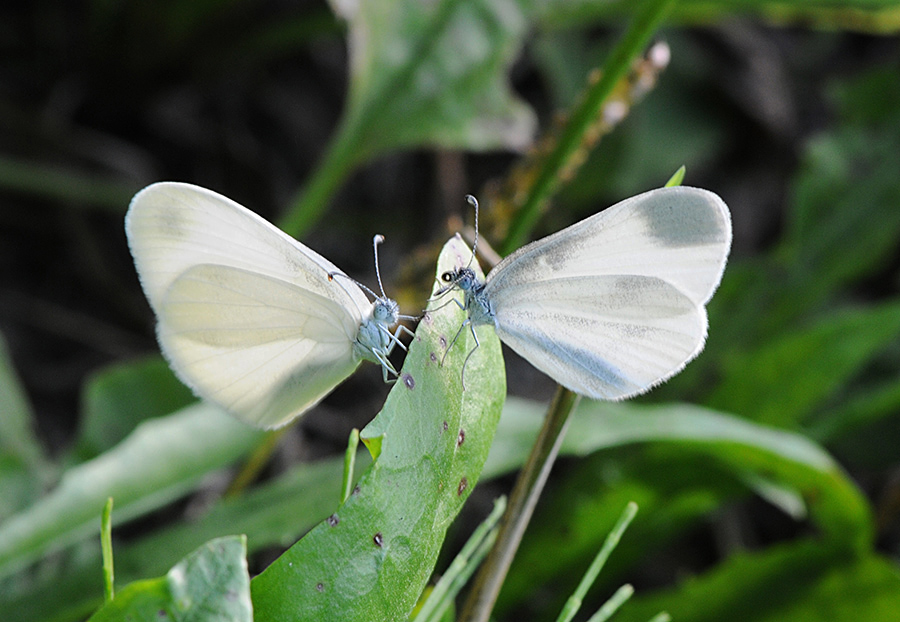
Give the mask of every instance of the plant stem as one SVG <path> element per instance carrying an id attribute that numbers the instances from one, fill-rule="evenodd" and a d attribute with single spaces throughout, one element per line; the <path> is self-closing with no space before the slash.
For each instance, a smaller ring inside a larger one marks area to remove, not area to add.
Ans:
<path id="1" fill-rule="evenodd" d="M 103 565 L 104 602 L 108 603 L 112 601 L 114 597 L 114 565 L 113 552 L 111 538 L 111 514 L 113 507 L 113 498 L 109 497 L 104 507 L 101 518 L 101 546 Z"/>
<path id="2" fill-rule="evenodd" d="M 559 387 L 549 409 L 542 428 L 528 458 L 516 481 L 495 545 L 479 571 L 459 619 L 466 622 L 487 622 L 503 582 L 514 557 L 556 457 L 573 409 L 579 400 L 579 396 L 566 389 Z"/>
<path id="3" fill-rule="evenodd" d="M 500 251 L 501 255 L 507 255 L 524 244 L 541 213 L 541 208 L 561 181 L 560 174 L 580 146 L 585 133 L 594 122 L 604 103 L 616 85 L 630 69 L 632 59 L 646 47 L 657 28 L 674 4 L 674 0 L 647 0 L 618 45 L 614 48 L 603 67 L 599 80 L 591 86 L 578 106 L 573 110 L 568 123 L 560 135 L 555 147 L 548 155 L 529 194 L 511 227 Z"/>
<path id="4" fill-rule="evenodd" d="M 358 155 L 354 152 L 358 148 L 361 124 L 358 119 L 349 119 L 345 118 L 338 127 L 336 137 L 330 145 L 310 177 L 309 183 L 293 200 L 278 224 L 281 229 L 296 238 L 302 237 L 323 215 L 332 196 L 359 162 Z"/>

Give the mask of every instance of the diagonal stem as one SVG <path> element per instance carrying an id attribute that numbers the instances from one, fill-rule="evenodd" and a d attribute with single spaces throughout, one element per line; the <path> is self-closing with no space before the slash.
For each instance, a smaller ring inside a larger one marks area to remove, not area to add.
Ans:
<path id="1" fill-rule="evenodd" d="M 566 389 L 559 387 L 545 418 L 544 423 L 529 457 L 519 474 L 500 528 L 496 543 L 479 571 L 459 619 L 466 622 L 487 622 L 505 577 L 514 557 L 556 457 L 570 419 L 569 415 L 579 400 L 579 396 Z"/>

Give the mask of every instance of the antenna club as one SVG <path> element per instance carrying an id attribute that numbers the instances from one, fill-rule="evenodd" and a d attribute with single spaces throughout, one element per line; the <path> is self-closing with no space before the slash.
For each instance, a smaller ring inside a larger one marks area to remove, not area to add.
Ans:
<path id="1" fill-rule="evenodd" d="M 478 208 L 478 202 L 476 198 L 472 195 L 468 193 L 465 197 L 466 201 L 476 209 Z"/>
<path id="2" fill-rule="evenodd" d="M 373 244 L 376 245 L 383 243 L 385 241 L 385 237 L 381 234 L 376 234 L 373 238 Z"/>

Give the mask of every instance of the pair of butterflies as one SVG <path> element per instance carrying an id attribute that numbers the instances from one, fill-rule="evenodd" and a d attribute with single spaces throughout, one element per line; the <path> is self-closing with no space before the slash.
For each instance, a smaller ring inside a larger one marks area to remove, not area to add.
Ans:
<path id="1" fill-rule="evenodd" d="M 403 328 L 396 301 L 370 291 L 372 303 L 360 286 L 327 260 L 246 208 L 210 190 L 184 183 L 160 182 L 143 189 L 133 198 L 124 225 L 141 284 L 157 318 L 157 336 L 163 353 L 178 376 L 201 397 L 219 405 L 250 424 L 266 428 L 281 427 L 319 402 L 365 359 L 381 364 L 385 379 L 397 373 L 388 358 Z M 703 347 L 707 329 L 705 305 L 719 284 L 731 243 L 731 223 L 727 207 L 717 195 L 702 189 L 674 186 L 637 195 L 509 255 L 481 281 L 468 266 L 443 274 L 444 292 L 461 289 L 468 318 L 462 328 L 492 323 L 502 341 L 560 384 L 587 397 L 616 400 L 642 393 L 680 371 Z"/>

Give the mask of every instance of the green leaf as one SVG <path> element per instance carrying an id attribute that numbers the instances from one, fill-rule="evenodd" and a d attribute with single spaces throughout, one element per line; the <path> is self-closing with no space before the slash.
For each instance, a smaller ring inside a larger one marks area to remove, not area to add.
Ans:
<path id="1" fill-rule="evenodd" d="M 425 3 L 414 0 L 402 0 L 394 2 L 335 2 L 339 15 L 348 21 L 351 74 L 347 127 L 360 127 L 358 161 L 377 153 L 405 146 L 429 144 L 452 148 L 484 149 L 501 147 L 524 148 L 531 140 L 535 122 L 533 112 L 511 91 L 506 73 L 519 51 L 528 26 L 526 18 L 528 0 L 441 0 Z"/>
<path id="2" fill-rule="evenodd" d="M 207 541 L 228 533 L 246 534 L 251 552 L 273 547 L 286 547 L 327 516 L 339 504 L 343 459 L 331 459 L 315 463 L 299 465 L 277 479 L 252 489 L 240 496 L 223 498 L 208 514 L 192 521 L 180 523 L 133 541 L 119 542 L 116 548 L 115 567 L 117 581 L 124 583 L 162 574 L 185 554 Z M 102 602 L 102 583 L 100 554 L 98 546 L 91 555 L 83 551 L 65 570 L 61 576 L 43 573 L 40 582 L 15 595 L 0 594 L 0 611 L 8 612 L 3 622 L 45 622 L 49 620 L 80 620 Z M 356 465 L 367 466 L 370 460 L 365 452 L 359 452 Z"/>
<path id="3" fill-rule="evenodd" d="M 720 0 L 714 3 L 703 0 L 681 0 L 673 16 L 673 20 L 681 23 L 705 25 L 744 14 L 758 17 L 779 25 L 797 25 L 807 28 L 813 27 L 830 30 L 846 30 L 885 34 L 900 31 L 900 21 L 894 0 L 844 0 L 838 3 L 825 1 L 769 0 Z M 542 26 L 558 28 L 582 27 L 593 22 L 616 20 L 634 12 L 634 2 L 627 0 L 616 0 L 600 2 L 596 0 L 568 0 L 564 2 L 547 2 L 540 5 L 542 11 L 539 16 Z"/>
<path id="4" fill-rule="evenodd" d="M 432 572 L 447 529 L 478 480 L 493 439 L 505 395 L 505 382 L 500 344 L 491 327 L 478 328 L 480 347 L 467 364 L 464 391 L 462 385 L 461 369 L 475 342 L 466 329 L 441 365 L 442 354 L 464 322 L 465 314 L 447 295 L 431 302 L 427 313 L 419 325 L 400 376 L 381 413 L 360 433 L 363 438 L 382 437 L 379 459 L 363 474 L 350 499 L 251 582 L 254 606 L 258 619 L 271 620 L 309 619 L 400 620 L 409 616 Z M 438 262 L 438 275 L 468 262 L 472 254 L 457 236 L 446 244 Z"/>
<path id="5" fill-rule="evenodd" d="M 652 595 L 635 597 L 616 617 L 617 622 L 644 622 L 661 609 L 668 611 L 674 620 L 690 620 L 694 622 L 712 622 L 727 619 L 734 622 L 860 622 L 887 622 L 895 620 L 900 607 L 900 577 L 894 564 L 875 555 L 868 554 L 857 557 L 843 556 L 815 541 L 806 540 L 770 548 L 760 553 L 746 553 L 735 555 L 705 575 L 684 582 L 680 587 Z"/>
<path id="6" fill-rule="evenodd" d="M 82 399 L 82 420 L 76 452 L 82 460 L 92 458 L 116 445 L 132 432 L 136 426 L 144 420 L 172 413 L 196 401 L 190 390 L 176 377 L 162 357 L 156 356 L 139 361 L 110 366 L 91 376 L 86 385 Z"/>
<path id="7" fill-rule="evenodd" d="M 93 622 L 132 620 L 171 620 L 179 622 L 253 622 L 246 558 L 246 538 L 242 536 L 228 536 L 211 541 L 190 554 L 169 571 L 165 577 L 133 583 L 127 586 L 111 601 L 89 619 Z"/>
<path id="8" fill-rule="evenodd" d="M 51 471 L 51 466 L 47 461 L 33 429 L 34 416 L 24 390 L 17 376 L 4 339 L 0 336 L 0 498 L 5 501 L 0 506 L 0 522 L 19 509 L 25 507 L 38 496 Z"/>
<path id="9" fill-rule="evenodd" d="M 688 534 L 723 505 L 748 495 L 748 488 L 724 466 L 711 461 L 704 455 L 686 450 L 676 443 L 661 442 L 599 451 L 576 461 L 564 461 L 558 474 L 538 504 L 526 537 L 504 585 L 495 611 L 500 619 L 514 618 L 514 612 L 525 606 L 538 619 L 551 619 L 563 605 L 565 595 L 571 591 L 617 518 L 621 508 L 631 502 L 637 503 L 641 510 L 599 578 L 597 586 L 586 599 L 590 604 L 598 593 L 605 594 L 628 577 L 626 573 L 642 560 L 652 557 L 683 535 Z M 545 596 L 537 603 L 533 598 L 537 586 Z"/>
<path id="10" fill-rule="evenodd" d="M 561 606 L 562 597 L 578 580 L 576 564 L 589 561 L 626 502 L 635 501 L 642 509 L 610 563 L 610 573 L 603 580 L 619 578 L 623 569 L 672 539 L 726 503 L 756 491 L 796 516 L 797 510 L 809 514 L 822 534 L 821 546 L 834 549 L 868 550 L 872 543 L 872 516 L 864 497 L 828 453 L 801 435 L 754 424 L 739 418 L 688 405 L 646 406 L 583 400 L 574 413 L 560 455 L 591 456 L 566 469 L 567 477 L 555 481 L 539 504 L 532 524 L 505 584 L 496 611 L 501 616 L 532 596 L 536 587 L 554 583 L 556 598 L 543 598 L 537 618 L 550 616 Z M 542 421 L 543 405 L 509 397 L 485 472 L 502 473 L 515 468 L 533 442 Z"/>
<path id="11" fill-rule="evenodd" d="M 282 229 L 298 236 L 321 216 L 330 197 L 353 168 L 375 156 L 396 149 L 423 145 L 480 150 L 503 148 L 523 149 L 530 143 L 536 124 L 534 112 L 512 92 L 506 72 L 518 54 L 528 27 L 527 12 L 531 0 L 456 0 L 372 2 L 334 0 L 335 11 L 349 23 L 350 81 L 348 102 L 338 132 L 308 185 L 281 222 Z"/>
<path id="12" fill-rule="evenodd" d="M 562 449 L 563 454 L 585 455 L 603 449 L 643 442 L 677 443 L 680 448 L 699 453 L 741 476 L 751 485 L 758 485 L 759 478 L 781 488 L 792 489 L 801 496 L 825 537 L 835 545 L 860 550 L 872 546 L 872 518 L 866 500 L 840 467 L 825 451 L 804 436 L 762 426 L 734 417 L 691 405 L 638 406 L 633 404 L 600 402 L 583 400 L 573 415 Z M 510 470 L 519 462 L 536 434 L 543 411 L 543 406 L 527 401 L 509 399 L 504 416 L 515 417 L 516 429 L 497 439 L 487 467 L 493 472 Z"/>
<path id="13" fill-rule="evenodd" d="M 42 448 L 32 428 L 34 415 L 24 389 L 16 373 L 4 339 L 0 334 L 0 414 L 0 455 L 12 458 L 37 474 L 46 466 Z"/>
<path id="14" fill-rule="evenodd" d="M 231 463 L 257 443 L 264 432 L 247 427 L 222 411 L 205 404 L 198 404 L 166 417 L 145 422 L 115 448 L 66 472 L 56 489 L 32 506 L 7 520 L 0 528 L 0 577 L 9 575 L 31 561 L 99 532 L 99 516 L 108 497 L 113 497 L 117 508 L 116 522 L 124 521 L 159 507 L 191 491 L 207 473 Z M 207 450 L 197 450 L 201 439 Z"/>
<path id="15" fill-rule="evenodd" d="M 720 370 L 724 377 L 707 402 L 716 408 L 738 412 L 761 423 L 790 427 L 796 426 L 829 397 L 843 390 L 850 380 L 866 363 L 900 336 L 900 300 L 868 309 L 853 309 L 831 314 L 815 324 L 765 343 L 757 350 L 727 360 Z"/>

